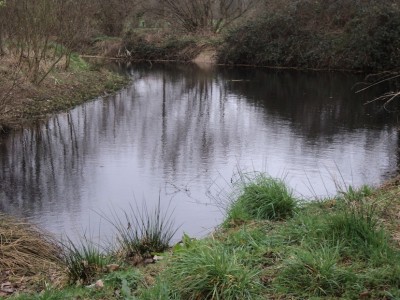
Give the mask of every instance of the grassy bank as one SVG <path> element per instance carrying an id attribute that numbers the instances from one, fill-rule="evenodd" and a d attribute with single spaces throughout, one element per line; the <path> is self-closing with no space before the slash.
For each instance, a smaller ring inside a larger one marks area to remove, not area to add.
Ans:
<path id="1" fill-rule="evenodd" d="M 29 124 L 47 118 L 49 115 L 70 109 L 77 105 L 101 95 L 113 92 L 119 89 L 127 83 L 128 79 L 121 75 L 114 73 L 99 65 L 89 63 L 85 61 L 76 54 L 74 54 L 71 60 L 69 68 L 65 69 L 64 64 L 61 62 L 50 69 L 47 65 L 51 65 L 53 61 L 47 61 L 42 67 L 44 75 L 47 70 L 51 70 L 44 78 L 40 84 L 32 83 L 27 72 L 21 67 L 16 68 L 16 63 L 14 58 L 10 55 L 6 55 L 0 56 L 1 65 L 0 66 L 0 101 L 0 128 L 3 132 L 11 129 L 20 127 L 25 124 Z"/>
<path id="2" fill-rule="evenodd" d="M 147 209 L 138 214 L 136 209 L 122 221 L 114 218 L 110 220 L 118 230 L 117 247 L 112 251 L 105 252 L 87 239 L 77 244 L 71 242 L 63 244 L 62 256 L 58 263 L 65 268 L 62 278 L 66 279 L 62 285 L 43 280 L 36 281 L 36 290 L 31 287 L 30 292 L 10 295 L 11 299 L 266 299 L 398 299 L 400 295 L 400 255 L 399 180 L 393 180 L 378 188 L 364 186 L 357 189 L 349 187 L 331 198 L 310 202 L 295 198 L 283 181 L 271 178 L 262 173 L 249 176 L 242 176 L 240 181 L 233 184 L 226 206 L 225 220 L 213 234 L 201 240 L 193 239 L 185 235 L 180 243 L 166 250 L 173 228 L 169 215 L 162 215 L 158 206 L 154 212 L 146 213 Z M 2 242 L 0 249 L 4 258 L 8 237 L 1 226 Z M 8 279 L 10 286 L 14 284 L 10 275 Z M 3 259 L 0 263 L 4 271 Z M 127 221 L 131 226 L 126 227 Z"/>

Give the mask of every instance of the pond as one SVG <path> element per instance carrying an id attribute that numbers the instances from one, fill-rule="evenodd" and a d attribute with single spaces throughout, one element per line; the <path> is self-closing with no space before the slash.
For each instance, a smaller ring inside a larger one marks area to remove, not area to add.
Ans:
<path id="1" fill-rule="evenodd" d="M 377 103 L 363 105 L 381 93 L 377 88 L 356 94 L 357 85 L 364 77 L 345 73 L 323 73 L 267 70 L 263 69 L 202 66 L 187 64 L 144 64 L 120 68 L 120 72 L 129 72 L 133 82 L 117 94 L 96 99 L 65 113 L 58 114 L 44 123 L 9 134 L 0 139 L 0 211 L 25 218 L 58 235 L 66 234 L 74 238 L 87 232 L 97 237 L 108 237 L 112 235 L 111 225 L 103 218 L 141 207 L 145 203 L 150 210 L 160 201 L 163 211 L 169 209 L 177 225 L 181 225 L 176 239 L 184 232 L 195 237 L 205 236 L 223 219 L 223 204 L 238 173 L 261 171 L 275 177 L 283 178 L 299 197 L 310 199 L 336 194 L 338 186 L 370 184 L 377 185 L 395 173 L 399 164 L 399 139 L 395 119 Z"/>

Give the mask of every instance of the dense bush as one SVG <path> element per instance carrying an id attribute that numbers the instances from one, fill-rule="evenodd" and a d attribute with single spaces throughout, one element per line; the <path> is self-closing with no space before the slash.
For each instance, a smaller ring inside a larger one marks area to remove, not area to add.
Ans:
<path id="1" fill-rule="evenodd" d="M 148 33 L 144 32 L 135 32 L 131 31 L 126 34 L 124 41 L 126 52 L 126 58 L 130 60 L 191 60 L 200 52 L 196 48 L 194 39 L 189 37 L 179 37 L 165 33 L 165 36 L 160 37 L 156 34 L 152 32 Z"/>
<path id="2" fill-rule="evenodd" d="M 258 18 L 250 21 L 246 24 L 233 29 L 226 34 L 225 43 L 219 52 L 219 62 L 233 64 L 247 64 L 273 66 L 337 69 L 356 69 L 360 70 L 379 69 L 390 69 L 397 66 L 400 56 L 400 8 L 390 1 L 384 1 L 377 3 L 370 1 L 310 1 L 302 0 L 287 4 L 283 4 L 279 9 L 267 10 Z"/>

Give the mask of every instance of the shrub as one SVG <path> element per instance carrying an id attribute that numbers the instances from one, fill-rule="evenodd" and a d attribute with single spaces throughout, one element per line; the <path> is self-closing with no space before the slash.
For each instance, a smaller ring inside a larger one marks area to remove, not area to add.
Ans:
<path id="1" fill-rule="evenodd" d="M 218 59 L 221 63 L 236 64 L 248 64 L 285 67 L 335 69 L 370 70 L 392 69 L 397 66 L 400 55 L 399 47 L 400 43 L 400 8 L 392 1 L 384 1 L 380 2 L 372 1 L 313 1 L 302 0 L 294 2 L 283 3 L 279 9 L 271 10 L 265 10 L 263 14 L 238 27 L 234 28 L 226 33 L 224 46 L 219 49 Z"/>
<path id="2" fill-rule="evenodd" d="M 170 60 L 189 61 L 198 55 L 200 51 L 195 48 L 196 43 L 194 39 L 190 37 L 178 37 L 165 32 L 165 36 L 158 37 L 153 32 L 153 37 L 157 40 L 148 40 L 149 35 L 141 32 L 136 32 L 130 31 L 124 38 L 124 46 L 126 50 L 126 58 L 130 60 Z"/>

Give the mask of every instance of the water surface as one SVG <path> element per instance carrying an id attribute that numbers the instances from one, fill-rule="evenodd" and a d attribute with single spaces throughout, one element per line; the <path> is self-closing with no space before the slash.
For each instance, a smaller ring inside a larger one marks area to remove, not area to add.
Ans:
<path id="1" fill-rule="evenodd" d="M 65 233 L 75 237 L 87 230 L 106 237 L 111 234 L 110 225 L 98 215 L 111 215 L 112 211 L 118 214 L 144 202 L 151 208 L 160 200 L 165 210 L 169 204 L 177 224 L 182 225 L 178 237 L 183 231 L 192 236 L 203 236 L 221 222 L 222 214 L 215 198 L 224 198 L 225 193 L 217 194 L 222 188 L 229 192 L 229 184 L 238 168 L 243 171 L 262 171 L 285 179 L 299 197 L 312 198 L 336 194 L 336 184 L 347 185 L 378 184 L 397 171 L 399 140 L 395 122 L 378 104 L 362 105 L 383 91 L 372 90 L 356 95 L 354 85 L 364 77 L 339 73 L 314 73 L 214 67 L 202 68 L 195 65 L 145 65 L 121 69 L 132 76 L 133 83 L 116 95 L 98 99 L 53 117 L 48 122 L 10 134 L 0 140 L 0 211 L 27 218 L 57 234 Z"/>

